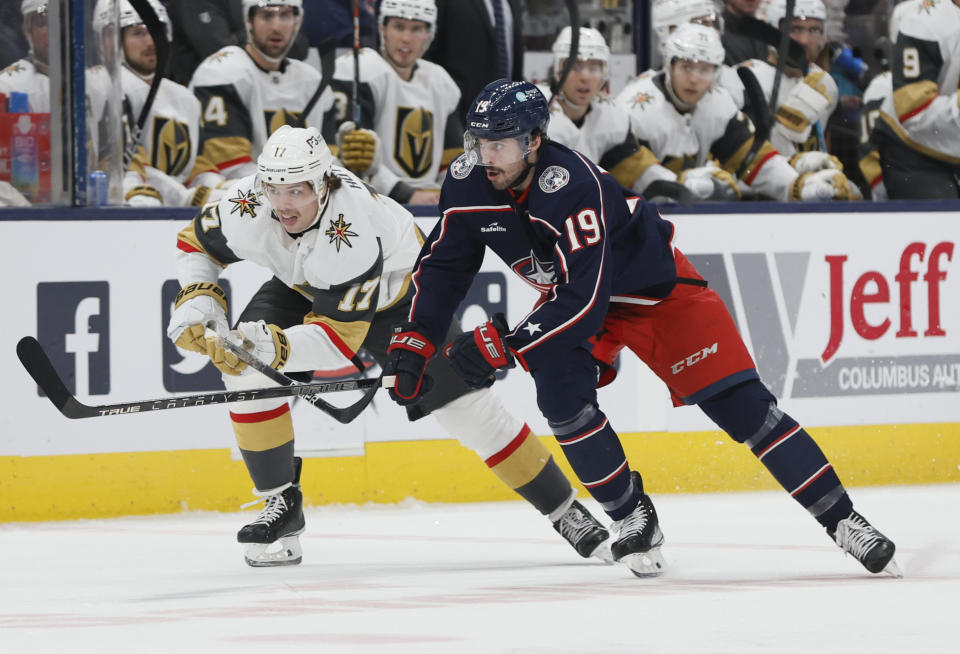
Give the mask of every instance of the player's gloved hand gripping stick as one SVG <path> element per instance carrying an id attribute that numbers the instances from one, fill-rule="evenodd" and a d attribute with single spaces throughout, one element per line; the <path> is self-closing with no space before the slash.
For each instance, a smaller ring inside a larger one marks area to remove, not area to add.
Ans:
<path id="1" fill-rule="evenodd" d="M 498 313 L 489 321 L 477 327 L 471 332 L 465 332 L 453 340 L 444 350 L 444 354 L 450 361 L 451 365 L 460 377 L 473 388 L 489 387 L 495 380 L 495 372 L 500 369 L 516 367 L 515 360 L 503 341 L 502 333 L 509 331 L 504 314 Z"/>
<path id="2" fill-rule="evenodd" d="M 387 352 L 390 359 L 390 368 L 397 382 L 389 390 L 390 397 L 399 404 L 408 405 L 416 402 L 433 387 L 433 379 L 424 373 L 428 361 L 436 351 L 435 347 L 419 330 L 416 324 L 407 321 L 394 326 L 394 332 L 391 337 Z"/>

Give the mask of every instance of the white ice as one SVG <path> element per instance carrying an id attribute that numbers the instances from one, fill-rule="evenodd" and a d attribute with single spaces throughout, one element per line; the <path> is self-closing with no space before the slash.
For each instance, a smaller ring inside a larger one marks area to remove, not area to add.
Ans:
<path id="1" fill-rule="evenodd" d="M 919 487 L 853 488 L 856 507 L 895 541 L 904 579 L 869 574 L 832 544 L 820 527 L 782 492 L 654 496 L 666 538 L 667 573 L 659 579 L 635 579 L 626 568 L 580 559 L 538 514 L 521 502 L 441 505 L 408 502 L 398 506 L 326 507 L 308 509 L 302 565 L 256 570 L 245 565 L 233 534 L 255 513 L 200 513 L 90 521 L 0 525 L 0 652 L 168 652 L 187 653 L 296 652 L 469 652 L 804 653 L 960 653 L 960 484 Z"/>

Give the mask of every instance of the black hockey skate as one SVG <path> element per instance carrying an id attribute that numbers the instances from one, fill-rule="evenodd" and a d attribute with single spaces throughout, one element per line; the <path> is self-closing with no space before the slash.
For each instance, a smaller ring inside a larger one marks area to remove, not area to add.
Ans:
<path id="1" fill-rule="evenodd" d="M 879 573 L 885 571 L 896 577 L 903 577 L 902 572 L 893 558 L 895 551 L 895 544 L 875 528 L 859 513 L 853 510 L 848 517 L 840 521 L 834 531 L 827 530 L 828 534 L 842 550 L 856 558 L 870 573 Z"/>
<path id="2" fill-rule="evenodd" d="M 625 564 L 637 577 L 648 577 L 659 576 L 666 568 L 660 549 L 665 539 L 660 529 L 657 515 L 651 499 L 647 494 L 643 493 L 642 479 L 638 472 L 632 471 L 632 480 L 641 493 L 640 500 L 633 512 L 625 518 L 614 523 L 614 529 L 618 532 L 616 541 L 612 544 L 611 549 L 614 560 Z"/>
<path id="3" fill-rule="evenodd" d="M 263 492 L 255 491 L 266 503 L 257 519 L 241 528 L 237 535 L 238 542 L 245 545 L 244 554 L 246 563 L 253 567 L 266 567 L 299 564 L 302 560 L 302 551 L 298 536 L 304 531 L 305 521 L 302 509 L 302 495 L 299 483 L 302 460 L 296 456 L 294 460 L 295 476 L 294 481 L 274 489 Z"/>
<path id="4" fill-rule="evenodd" d="M 607 529 L 578 501 L 574 500 L 566 511 L 553 525 L 554 529 L 573 546 L 580 556 L 587 558 L 594 556 L 608 563 L 613 563 L 609 542 L 610 535 Z"/>

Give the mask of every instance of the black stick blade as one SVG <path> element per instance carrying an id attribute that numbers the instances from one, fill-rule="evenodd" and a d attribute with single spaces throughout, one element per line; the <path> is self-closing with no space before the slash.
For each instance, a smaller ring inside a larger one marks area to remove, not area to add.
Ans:
<path id="1" fill-rule="evenodd" d="M 17 343 L 17 354 L 23 366 L 43 391 L 58 409 L 61 409 L 72 395 L 63 383 L 39 342 L 33 336 L 25 336 Z"/>

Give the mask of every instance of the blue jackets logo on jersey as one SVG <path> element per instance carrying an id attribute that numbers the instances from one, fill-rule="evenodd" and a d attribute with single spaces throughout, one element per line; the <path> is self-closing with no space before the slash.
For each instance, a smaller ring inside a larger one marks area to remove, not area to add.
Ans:
<path id="1" fill-rule="evenodd" d="M 557 191 L 566 185 L 570 179 L 570 173 L 566 168 L 559 166 L 549 166 L 541 175 L 539 179 L 539 185 L 541 190 L 546 193 L 552 193 Z"/>
<path id="2" fill-rule="evenodd" d="M 473 162 L 466 154 L 462 154 L 450 165 L 449 170 L 450 174 L 456 179 L 463 179 L 468 176 L 474 166 Z"/>
<path id="3" fill-rule="evenodd" d="M 88 282 L 45 282 L 37 284 L 37 337 L 67 386 L 74 393 L 80 395 L 105 395 L 110 392 L 109 285 L 107 281 Z"/>

